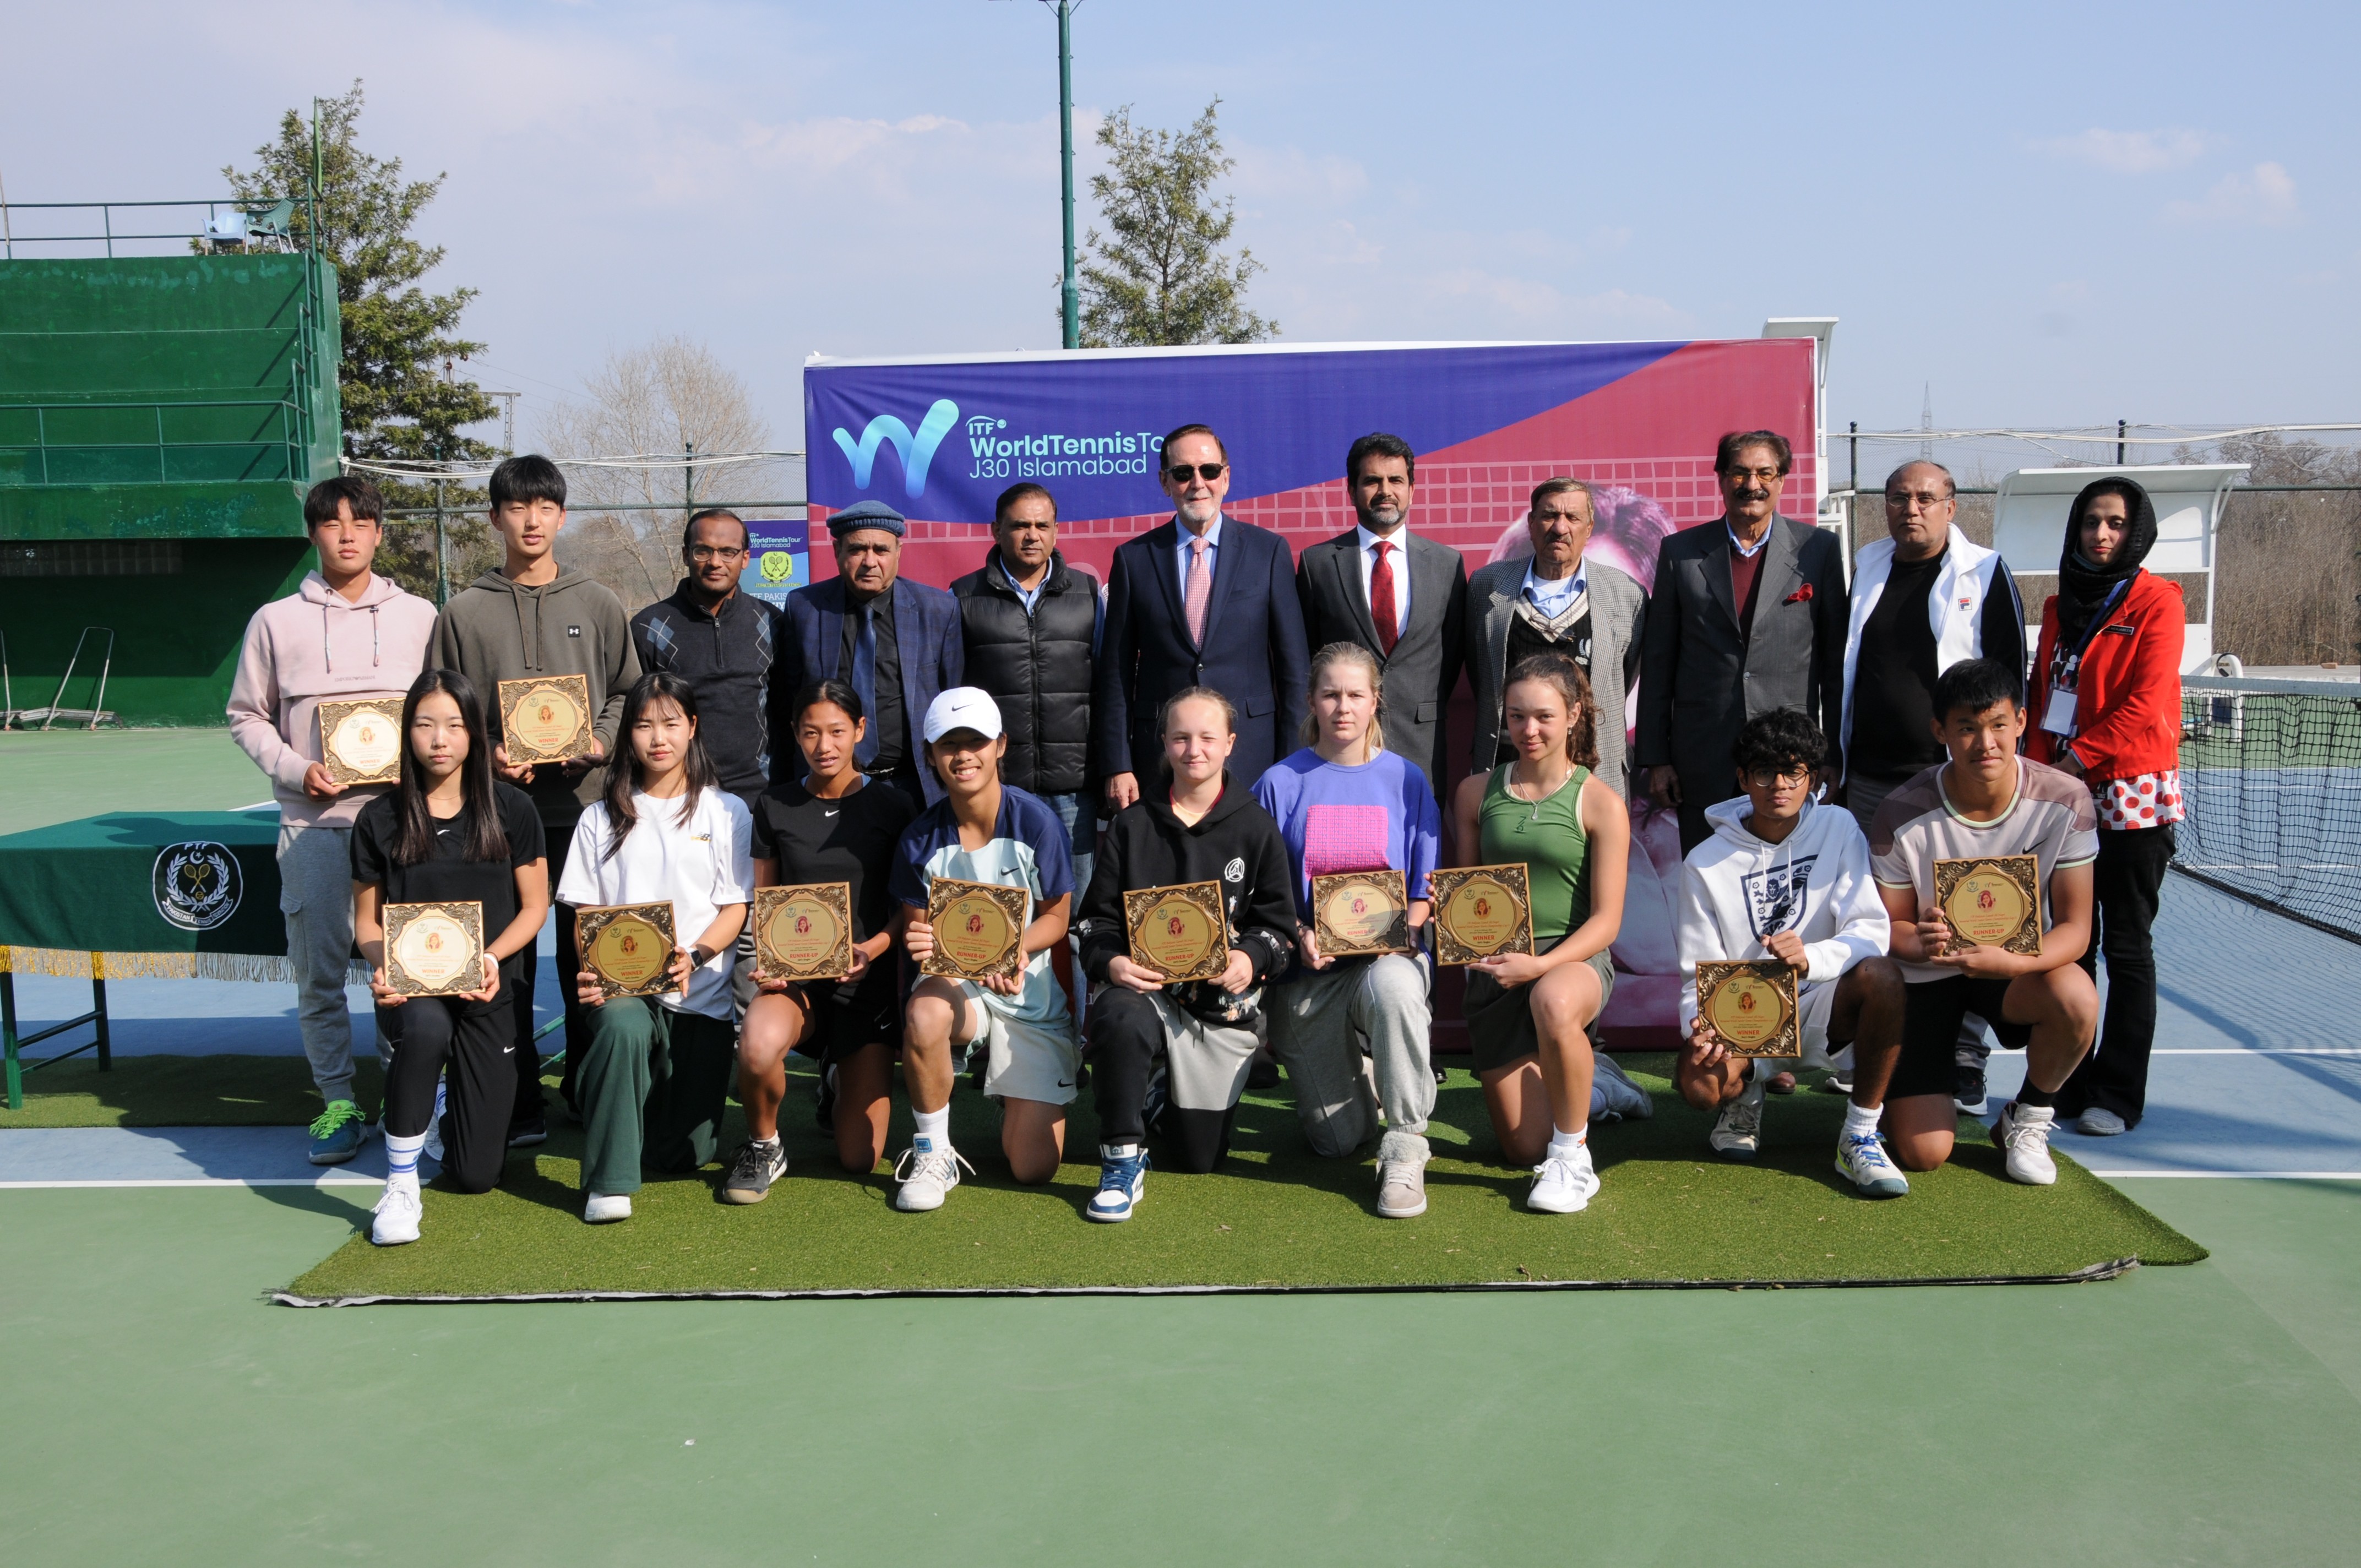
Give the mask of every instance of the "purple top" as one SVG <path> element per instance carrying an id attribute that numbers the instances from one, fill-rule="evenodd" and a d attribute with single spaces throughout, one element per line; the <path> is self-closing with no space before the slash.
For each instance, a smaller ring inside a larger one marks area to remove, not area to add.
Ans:
<path id="1" fill-rule="evenodd" d="M 1255 785 L 1256 799 L 1277 821 L 1297 874 L 1298 916 L 1309 921 L 1311 877 L 1338 872 L 1391 868 L 1403 871 L 1410 897 L 1426 899 L 1439 850 L 1440 810 L 1422 770 L 1394 752 L 1382 751 L 1360 766 L 1324 762 L 1308 747 L 1275 763 Z"/>

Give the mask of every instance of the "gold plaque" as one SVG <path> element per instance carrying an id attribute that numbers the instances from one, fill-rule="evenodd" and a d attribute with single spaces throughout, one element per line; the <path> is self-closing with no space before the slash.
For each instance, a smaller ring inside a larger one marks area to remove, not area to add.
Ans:
<path id="1" fill-rule="evenodd" d="M 403 699 L 390 697 L 320 702 L 316 708 L 324 767 L 333 781 L 342 785 L 391 784 L 399 779 L 404 748 L 401 720 Z"/>
<path id="2" fill-rule="evenodd" d="M 1229 965 L 1231 944 L 1221 883 L 1209 881 L 1128 891 L 1123 895 L 1131 960 L 1162 975 L 1168 982 L 1220 979 Z"/>
<path id="3" fill-rule="evenodd" d="M 588 756 L 593 745 L 590 698 L 587 675 L 577 674 L 517 680 L 503 680 L 497 683 L 503 741 L 511 765 L 561 762 Z"/>
<path id="4" fill-rule="evenodd" d="M 608 998 L 659 996 L 674 990 L 667 972 L 677 943 L 673 904 L 666 902 L 580 908 L 577 912 L 577 938 L 583 968 L 598 977 L 602 992 Z"/>
<path id="5" fill-rule="evenodd" d="M 1527 865 L 1519 863 L 1435 871 L 1431 877 L 1436 930 L 1436 961 L 1462 965 L 1509 953 L 1529 954 L 1533 950 Z"/>
<path id="6" fill-rule="evenodd" d="M 384 968 L 388 988 L 403 996 L 447 996 L 484 989 L 482 905 L 471 902 L 393 903 L 383 905 Z"/>
<path id="7" fill-rule="evenodd" d="M 1313 876 L 1312 880 L 1312 905 L 1316 945 L 1323 958 L 1411 952 L 1405 874 L 1389 869 Z"/>
<path id="8" fill-rule="evenodd" d="M 2025 956 L 2039 956 L 2042 936 L 2039 862 L 2035 854 L 2011 856 L 1936 861 L 1933 867 L 1936 904 L 1951 929 L 1957 947 L 1988 946 Z"/>
<path id="9" fill-rule="evenodd" d="M 1027 889 L 936 876 L 930 882 L 927 919 L 934 938 L 933 950 L 920 965 L 922 974 L 967 980 L 1017 976 L 1026 962 L 1021 942 L 1031 898 Z"/>
<path id="10" fill-rule="evenodd" d="M 1798 970 L 1776 959 L 1741 961 L 1700 960 L 1697 966 L 1697 1010 L 1733 1058 L 1799 1058 L 1802 1054 L 1798 1006 Z"/>
<path id="11" fill-rule="evenodd" d="M 849 883 L 761 887 L 753 893 L 752 914 L 758 974 L 765 978 L 795 981 L 843 979 L 852 967 Z"/>

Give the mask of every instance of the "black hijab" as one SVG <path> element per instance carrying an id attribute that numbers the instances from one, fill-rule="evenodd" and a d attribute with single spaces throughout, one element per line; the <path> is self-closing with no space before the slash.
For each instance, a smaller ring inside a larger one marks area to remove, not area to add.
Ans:
<path id="1" fill-rule="evenodd" d="M 2110 477 L 2083 487 L 2069 511 L 2059 571 L 2059 595 L 2061 642 L 2070 645 L 2080 641 L 2093 617 L 2118 586 L 2137 574 L 2157 540 L 2158 527 L 2153 505 L 2143 487 L 2126 478 Z M 2102 568 L 2085 562 L 2079 553 L 2079 535 L 2085 510 L 2094 498 L 2109 493 L 2124 499 L 2128 513 L 2128 532 L 2113 562 Z"/>

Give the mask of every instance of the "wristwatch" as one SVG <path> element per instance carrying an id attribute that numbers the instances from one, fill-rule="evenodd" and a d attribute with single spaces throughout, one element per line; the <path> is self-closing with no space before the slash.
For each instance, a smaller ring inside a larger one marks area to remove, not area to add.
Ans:
<path id="1" fill-rule="evenodd" d="M 689 953 L 693 968 L 700 968 L 716 956 L 713 951 L 699 944 L 692 947 Z"/>

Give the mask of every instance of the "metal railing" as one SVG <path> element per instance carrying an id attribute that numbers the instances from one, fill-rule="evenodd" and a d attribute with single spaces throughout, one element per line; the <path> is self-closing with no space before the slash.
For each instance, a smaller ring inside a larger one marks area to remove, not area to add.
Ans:
<path id="1" fill-rule="evenodd" d="M 0 402 L 0 487 L 288 479 L 300 484 L 311 481 L 308 409 L 289 398 L 121 402 L 114 401 L 27 403 Z M 167 416 L 186 411 L 261 410 L 258 426 L 275 421 L 276 430 L 239 438 L 173 439 L 167 429 Z M 151 414 L 154 422 L 154 440 L 97 440 L 86 436 L 51 437 L 52 416 L 98 413 L 107 411 Z M 246 463 L 184 463 L 174 473 L 173 454 L 242 451 L 254 455 Z M 128 464 L 106 455 L 148 453 L 155 458 L 153 475 L 132 472 Z M 30 443 L 8 438 L 8 426 L 28 412 L 34 427 Z M 283 471 L 255 473 L 255 463 L 277 450 Z M 51 463 L 54 453 L 67 471 L 61 477 Z M 21 470 L 12 473 L 12 456 L 22 461 Z"/>
<path id="2" fill-rule="evenodd" d="M 103 244 L 106 257 L 114 258 L 117 243 L 201 240 L 225 245 L 234 241 L 243 247 L 259 242 L 290 251 L 306 248 L 313 230 L 312 200 L 306 195 L 259 205 L 226 199 L 101 203 L 0 203 L 0 250 L 9 259 L 16 259 L 16 247 L 63 244 Z M 204 209 L 205 222 L 198 229 L 153 232 L 117 229 L 113 220 L 115 210 Z M 17 234 L 16 214 L 38 212 L 96 212 L 101 219 L 98 233 Z M 291 218 L 298 208 L 305 214 L 305 246 L 296 244 Z M 233 225 L 225 222 L 225 215 L 242 220 Z"/>

